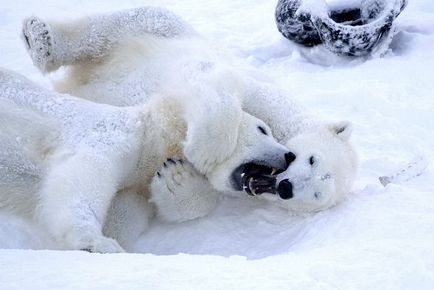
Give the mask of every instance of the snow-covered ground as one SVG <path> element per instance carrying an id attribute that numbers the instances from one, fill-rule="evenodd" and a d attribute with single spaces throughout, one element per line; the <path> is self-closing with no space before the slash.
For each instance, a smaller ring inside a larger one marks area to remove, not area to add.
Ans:
<path id="1" fill-rule="evenodd" d="M 150 230 L 127 250 L 138 254 L 99 255 L 80 252 L 34 251 L 51 247 L 44 232 L 32 223 L 0 212 L 0 289 L 434 289 L 434 2 L 430 0 L 412 0 L 397 21 L 398 33 L 391 44 L 392 52 L 382 59 L 354 59 L 334 56 L 320 47 L 309 49 L 292 44 L 278 33 L 274 23 L 274 0 L 168 0 L 156 1 L 130 0 L 66 1 L 0 0 L 0 66 L 15 70 L 48 87 L 50 83 L 41 77 L 31 63 L 19 38 L 21 19 L 32 14 L 59 19 L 150 4 L 165 5 L 184 17 L 219 47 L 229 50 L 238 57 L 233 66 L 252 65 L 291 90 L 299 101 L 319 114 L 330 118 L 351 120 L 355 124 L 354 140 L 360 151 L 360 173 L 354 193 L 348 200 L 329 210 L 313 215 L 295 217 L 274 206 L 249 198 L 224 198 L 211 216 L 181 224 L 171 224 L 153 220 Z M 404 183 L 390 184 L 384 188 L 378 181 L 378 176 L 391 173 L 400 168 L 418 154 L 424 156 L 430 164 L 422 175 Z"/>

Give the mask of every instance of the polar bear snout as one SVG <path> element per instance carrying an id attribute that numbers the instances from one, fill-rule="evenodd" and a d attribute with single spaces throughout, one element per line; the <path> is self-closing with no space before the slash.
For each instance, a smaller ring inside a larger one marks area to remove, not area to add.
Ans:
<path id="1" fill-rule="evenodd" d="M 278 150 L 271 153 L 265 154 L 259 159 L 255 159 L 239 165 L 232 173 L 232 183 L 235 189 L 239 191 L 243 191 L 250 195 L 259 195 L 263 193 L 276 193 L 276 181 L 277 175 L 285 171 L 288 165 L 288 160 L 293 159 L 293 154 L 285 150 L 283 151 Z"/>
<path id="2" fill-rule="evenodd" d="M 285 168 L 286 170 L 288 166 L 296 159 L 296 155 L 292 152 L 288 152 L 285 154 L 286 168 Z"/>
<path id="3" fill-rule="evenodd" d="M 259 158 L 252 161 L 253 162 L 260 165 L 266 166 L 280 172 L 285 171 L 288 167 L 289 163 L 287 162 L 288 160 L 287 155 L 288 153 L 286 148 L 282 146 L 283 147 L 273 148 L 275 149 L 264 154 Z"/>
<path id="4" fill-rule="evenodd" d="M 285 179 L 280 182 L 277 187 L 277 193 L 281 199 L 289 199 L 293 198 L 293 186 L 289 179 Z"/>
<path id="5" fill-rule="evenodd" d="M 264 193 L 277 194 L 283 199 L 289 199 L 293 197 L 292 189 L 292 185 L 287 179 L 286 182 L 281 182 L 280 188 L 276 187 L 277 175 L 278 175 L 286 171 L 289 165 L 296 159 L 296 155 L 291 152 L 286 152 L 284 155 L 285 164 L 280 162 L 273 164 L 268 163 L 268 166 L 264 166 L 264 161 L 257 162 L 258 164 L 243 165 L 244 172 L 242 172 L 242 178 L 243 189 L 250 195 L 258 195 Z"/>

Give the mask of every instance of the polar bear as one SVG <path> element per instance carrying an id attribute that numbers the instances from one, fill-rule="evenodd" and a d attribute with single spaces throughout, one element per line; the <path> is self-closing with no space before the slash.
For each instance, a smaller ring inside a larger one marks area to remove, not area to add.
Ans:
<path id="1" fill-rule="evenodd" d="M 123 250 L 116 240 L 103 236 L 102 231 L 112 199 L 117 194 L 135 193 L 144 196 L 149 195 L 149 183 L 160 165 L 169 157 L 185 158 L 220 191 L 240 191 L 241 187 L 234 175 L 245 163 L 263 165 L 283 170 L 286 166 L 286 148 L 274 139 L 267 125 L 262 121 L 242 111 L 241 107 L 227 100 L 210 99 L 200 96 L 159 96 L 151 99 L 144 105 L 129 107 L 118 107 L 96 103 L 43 89 L 21 76 L 5 70 L 0 71 L 0 207 L 12 209 L 21 214 L 26 213 L 38 218 L 64 249 L 83 249 L 95 252 L 119 252 Z M 221 109 L 228 113 L 226 122 L 215 122 L 222 119 Z"/>
<path id="2" fill-rule="evenodd" d="M 67 68 L 66 78 L 55 85 L 57 90 L 96 102 L 120 106 L 127 106 L 146 103 L 149 97 L 170 87 L 175 91 L 186 84 L 199 95 L 205 95 L 228 102 L 227 97 L 238 99 L 244 111 L 260 119 L 270 126 L 272 132 L 258 129 L 266 135 L 272 134 L 282 144 L 289 147 L 292 153 L 286 155 L 289 168 L 275 177 L 267 166 L 262 169 L 245 167 L 249 174 L 240 171 L 236 179 L 249 193 L 273 200 L 293 211 L 316 211 L 329 207 L 345 197 L 350 192 L 357 170 L 357 156 L 350 140 L 352 125 L 348 122 L 325 122 L 309 115 L 305 109 L 290 99 L 291 94 L 271 83 L 263 80 L 259 74 L 231 69 L 229 56 L 219 54 L 212 44 L 201 36 L 186 22 L 168 10 L 157 7 L 143 7 L 134 9 L 82 18 L 71 22 L 48 22 L 36 17 L 26 19 L 22 28 L 25 44 L 34 64 L 44 73 L 55 71 L 62 66 Z M 168 220 L 188 220 L 205 214 L 215 204 L 216 186 L 209 186 L 209 179 L 192 164 L 173 160 L 163 166 L 152 182 L 153 193 L 152 200 L 157 206 L 159 215 Z M 222 116 L 218 121 L 222 122 L 226 117 Z"/>
<path id="3" fill-rule="evenodd" d="M 245 171 L 246 178 L 243 184 L 248 184 L 246 191 L 250 194 L 266 200 L 286 209 L 293 214 L 305 212 L 316 212 L 329 208 L 346 198 L 351 191 L 356 176 L 358 165 L 358 156 L 350 141 L 351 129 L 351 124 L 344 121 L 339 123 L 331 124 L 327 127 L 321 128 L 304 133 L 300 133 L 284 143 L 291 153 L 287 155 L 287 161 L 289 165 L 285 171 L 277 172 L 277 175 L 250 175 L 249 170 Z M 155 204 L 158 216 L 163 220 L 174 222 L 182 222 L 204 216 L 213 210 L 219 193 L 211 187 L 207 178 L 198 172 L 190 163 L 175 162 L 160 169 L 158 176 L 154 177 L 151 185 L 152 191 L 151 202 Z"/>

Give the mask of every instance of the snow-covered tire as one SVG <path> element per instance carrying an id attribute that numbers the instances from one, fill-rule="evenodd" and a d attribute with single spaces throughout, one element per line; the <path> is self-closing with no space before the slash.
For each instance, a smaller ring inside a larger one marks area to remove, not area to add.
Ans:
<path id="1" fill-rule="evenodd" d="M 306 11 L 298 11 L 302 3 L 302 0 L 279 0 L 276 9 L 276 15 L 275 13 L 277 28 L 282 34 L 282 35 L 291 40 L 309 47 L 322 43 L 320 36 L 316 28 L 312 22 L 310 13 Z"/>
<path id="2" fill-rule="evenodd" d="M 389 35 L 393 28 L 393 22 L 405 7 L 408 0 L 362 0 L 360 7 L 348 6 L 340 6 L 337 8 L 329 8 L 324 1 L 320 2 L 316 1 L 300 0 L 279 0 L 276 9 L 276 21 L 278 29 L 285 37 L 296 42 L 307 46 L 311 46 L 322 43 L 331 51 L 335 53 L 354 56 L 360 56 L 368 54 L 372 52 L 382 43 L 390 39 Z"/>

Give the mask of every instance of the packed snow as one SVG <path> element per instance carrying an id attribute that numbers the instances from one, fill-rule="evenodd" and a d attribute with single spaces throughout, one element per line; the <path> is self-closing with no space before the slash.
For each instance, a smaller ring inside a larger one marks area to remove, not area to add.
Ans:
<path id="1" fill-rule="evenodd" d="M 391 289 L 430 289 L 434 288 L 434 86 L 433 78 L 434 60 L 434 3 L 430 0 L 412 0 L 396 21 L 397 33 L 393 39 L 389 53 L 381 58 L 356 58 L 336 56 L 323 47 L 305 48 L 290 42 L 278 33 L 274 20 L 275 1 L 266 0 L 148 1 L 129 0 L 120 2 L 112 0 L 85 1 L 81 0 L 63 1 L 47 0 L 42 4 L 28 0 L 10 1 L 0 0 L 0 39 L 0 66 L 19 72 L 47 88 L 51 85 L 33 66 L 20 38 L 21 19 L 33 14 L 62 20 L 92 13 L 111 11 L 151 4 L 164 5 L 183 17 L 218 47 L 235 55 L 233 66 L 241 68 L 253 66 L 293 92 L 297 100 L 321 116 L 338 120 L 345 119 L 352 121 L 355 127 L 353 139 L 360 153 L 360 172 L 354 191 L 347 200 L 333 208 L 316 214 L 292 216 L 281 208 L 247 196 L 236 198 L 222 197 L 217 208 L 208 216 L 197 220 L 176 224 L 153 220 L 150 229 L 137 241 L 132 241 L 127 254 L 102 255 L 79 252 L 54 251 L 55 247 L 42 228 L 32 222 L 5 212 L 0 212 L 0 289 Z M 423 160 L 414 167 L 419 168 L 410 178 L 399 177 L 401 169 L 411 167 L 412 160 Z M 379 176 L 392 176 L 385 188 L 379 181 Z"/>

